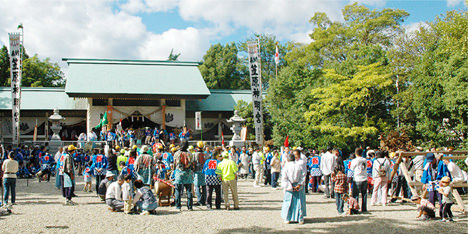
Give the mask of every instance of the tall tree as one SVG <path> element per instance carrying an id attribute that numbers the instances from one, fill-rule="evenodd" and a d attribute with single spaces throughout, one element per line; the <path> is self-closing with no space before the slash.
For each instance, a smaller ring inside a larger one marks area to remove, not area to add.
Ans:
<path id="1" fill-rule="evenodd" d="M 33 56 L 23 61 L 23 70 L 22 85 L 26 87 L 55 87 L 64 86 L 64 75 L 58 63 L 52 63 L 49 58 L 42 60 L 38 58 L 37 53 Z"/>
<path id="2" fill-rule="evenodd" d="M 378 144 L 373 140 L 379 131 L 383 131 L 394 124 L 388 112 L 392 107 L 392 97 L 394 92 L 391 71 L 388 67 L 387 53 L 392 44 L 393 37 L 402 31 L 401 24 L 408 15 L 405 11 L 392 9 L 372 10 L 366 7 L 355 3 L 344 7 L 342 11 L 344 18 L 344 22 L 335 22 L 329 19 L 325 13 L 316 13 L 309 21 L 316 27 L 311 35 L 312 42 L 307 45 L 289 44 L 291 52 L 285 56 L 286 64 L 290 69 L 283 68 L 279 77 L 289 76 L 295 79 L 292 81 L 303 82 L 301 76 L 308 77 L 310 84 L 297 87 L 285 87 L 291 89 L 292 93 L 285 92 L 280 93 L 270 89 L 268 95 L 270 112 L 275 122 L 275 128 L 274 135 L 276 144 L 283 143 L 278 134 L 285 136 L 293 134 L 292 139 L 296 139 L 307 146 L 322 147 L 329 145 L 335 145 L 349 149 L 354 146 L 363 143 L 369 143 Z M 292 99 L 289 105 L 280 98 Z M 295 113 L 307 113 L 301 117 Z M 288 121 L 280 121 L 281 116 Z M 285 103 L 280 106 L 276 103 Z M 301 137 L 301 134 L 310 138 Z M 276 121 L 282 122 L 281 126 Z"/>
<path id="3" fill-rule="evenodd" d="M 203 64 L 198 66 L 208 88 L 215 89 L 247 89 L 249 86 L 249 80 L 242 76 L 239 70 L 238 57 L 238 50 L 236 44 L 233 42 L 224 46 L 218 43 L 211 46 L 203 57 Z"/>
<path id="4" fill-rule="evenodd" d="M 398 97 L 401 102 L 400 110 L 402 122 L 413 131 L 412 137 L 416 139 L 418 143 L 423 143 L 435 145 L 457 145 L 466 141 L 468 134 L 468 101 L 466 97 L 468 93 L 468 36 L 468 28 L 468 11 L 450 11 L 436 19 L 409 36 L 402 38 L 398 43 L 397 49 L 393 50 L 394 56 L 402 59 L 400 60 L 394 59 L 396 68 L 403 81 L 401 85 L 402 91 Z"/>
<path id="5" fill-rule="evenodd" d="M 10 73 L 9 68 L 10 70 L 10 64 L 8 48 L 5 46 L 3 46 L 0 51 L 0 86 L 7 86 L 10 78 Z"/>

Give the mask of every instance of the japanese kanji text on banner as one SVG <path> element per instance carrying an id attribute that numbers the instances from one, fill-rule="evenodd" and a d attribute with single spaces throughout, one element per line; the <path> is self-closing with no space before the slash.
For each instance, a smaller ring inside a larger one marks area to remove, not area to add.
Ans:
<path id="1" fill-rule="evenodd" d="M 9 33 L 10 49 L 10 69 L 12 100 L 12 141 L 15 143 L 19 143 L 20 125 L 19 123 L 20 119 L 20 111 L 21 89 L 22 70 L 21 53 L 21 37 L 20 33 Z"/>
<path id="2" fill-rule="evenodd" d="M 202 130 L 201 116 L 201 112 L 195 112 L 195 130 Z"/>
<path id="3" fill-rule="evenodd" d="M 252 96 L 253 110 L 253 114 L 255 125 L 256 144 L 263 144 L 263 125 L 262 102 L 262 87 L 260 62 L 260 52 L 259 45 L 257 41 L 253 42 L 249 42 L 248 44 L 249 66 L 251 86 Z"/>

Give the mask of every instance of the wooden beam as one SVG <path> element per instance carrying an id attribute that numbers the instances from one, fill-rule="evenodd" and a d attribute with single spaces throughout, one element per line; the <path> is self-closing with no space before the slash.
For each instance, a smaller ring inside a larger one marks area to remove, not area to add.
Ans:
<path id="1" fill-rule="evenodd" d="M 458 205 L 462 210 L 464 213 L 465 209 L 464 203 L 460 195 L 456 189 L 453 189 L 453 194 L 455 198 L 456 202 L 457 200 Z"/>
<path id="2" fill-rule="evenodd" d="M 405 163 L 401 163 L 400 168 L 408 184 L 408 185 L 411 190 L 413 196 L 418 195 L 419 195 L 417 191 L 410 183 L 412 181 L 410 176 L 409 175 L 408 170 Z"/>
<path id="3" fill-rule="evenodd" d="M 399 156 L 392 170 L 391 175 L 389 179 L 389 181 L 392 181 L 394 176 L 396 175 L 398 168 L 399 164 L 401 163 L 402 157 L 402 153 L 400 150 L 399 155 Z"/>

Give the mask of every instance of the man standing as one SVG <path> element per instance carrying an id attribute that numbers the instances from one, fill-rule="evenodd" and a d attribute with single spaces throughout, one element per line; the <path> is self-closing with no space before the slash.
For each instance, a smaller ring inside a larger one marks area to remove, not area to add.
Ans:
<path id="1" fill-rule="evenodd" d="M 237 175 L 236 173 L 238 170 L 237 164 L 232 160 L 229 159 L 229 153 L 224 151 L 223 156 L 223 161 L 217 165 L 216 175 L 217 174 L 221 176 L 222 186 L 223 193 L 226 210 L 230 210 L 230 205 L 228 197 L 229 193 L 229 188 L 231 191 L 234 204 L 234 210 L 239 210 L 239 203 L 237 189 Z"/>
<path id="2" fill-rule="evenodd" d="M 8 159 L 5 160 L 2 165 L 2 171 L 4 172 L 3 179 L 3 186 L 4 192 L 3 199 L 4 197 L 3 204 L 6 206 L 8 203 L 8 195 L 11 194 L 11 199 L 12 205 L 16 205 L 15 201 L 16 199 L 16 181 L 19 163 L 14 159 L 15 152 L 10 152 L 8 155 Z"/>
<path id="3" fill-rule="evenodd" d="M 367 179 L 367 160 L 362 157 L 363 150 L 361 148 L 357 148 L 355 151 L 356 158 L 351 161 L 350 169 L 354 171 L 353 181 L 352 196 L 359 202 L 359 192 L 362 196 L 361 208 L 362 212 L 367 212 L 367 184 L 368 186 Z"/>
<path id="4" fill-rule="evenodd" d="M 175 157 L 174 158 L 176 167 L 174 183 L 175 187 L 175 205 L 177 210 L 181 212 L 181 199 L 184 189 L 184 187 L 187 192 L 187 206 L 189 211 L 193 210 L 193 196 L 192 192 L 193 176 L 192 168 L 193 160 L 191 153 L 187 151 L 188 146 L 188 142 L 186 140 L 182 140 L 181 149 L 175 153 Z"/>
<path id="5" fill-rule="evenodd" d="M 55 155 L 54 158 L 55 163 L 56 161 L 55 172 L 55 185 L 57 189 L 61 189 L 61 176 L 59 171 L 60 165 L 60 159 L 62 156 L 64 147 L 59 147 L 58 151 Z"/>
<path id="6" fill-rule="evenodd" d="M 205 206 L 206 204 L 206 186 L 205 177 L 203 173 L 203 169 L 205 162 L 207 158 L 205 153 L 203 150 L 204 144 L 201 140 L 197 144 L 197 148 L 195 153 L 194 154 L 194 165 L 193 163 L 194 169 L 194 184 L 195 192 L 197 196 L 197 203 L 194 205 L 198 206 L 201 205 Z"/>
<path id="7" fill-rule="evenodd" d="M 65 205 L 76 205 L 76 203 L 75 203 L 71 200 L 74 192 L 74 161 L 72 156 L 75 151 L 76 151 L 76 147 L 73 145 L 69 145 L 67 149 L 68 152 L 65 152 L 61 158 L 61 160 L 63 160 L 60 164 L 60 170 L 59 170 L 63 176 L 62 177 L 61 181 L 62 187 L 62 195 L 66 198 L 66 202 Z"/>
<path id="8" fill-rule="evenodd" d="M 260 187 L 260 185 L 259 184 L 263 176 L 263 169 L 262 165 L 263 157 L 263 153 L 259 152 L 259 148 L 257 147 L 256 146 L 255 151 L 252 156 L 252 161 L 254 168 L 255 174 L 254 187 Z"/>
<path id="9" fill-rule="evenodd" d="M 271 186 L 271 161 L 273 157 L 272 153 L 270 151 L 269 147 L 264 147 L 264 153 L 265 157 L 264 168 L 266 178 L 265 179 L 264 184 L 266 187 L 269 183 Z"/>
<path id="10" fill-rule="evenodd" d="M 327 198 L 334 197 L 334 195 L 331 195 L 330 190 L 330 186 L 331 174 L 333 171 L 336 165 L 336 159 L 335 155 L 331 153 L 332 149 L 333 148 L 329 147 L 326 153 L 321 157 L 320 164 L 320 169 L 323 175 L 323 178 L 325 186 L 325 197 Z M 334 191 L 334 187 L 332 182 L 332 186 L 331 191 Z"/>

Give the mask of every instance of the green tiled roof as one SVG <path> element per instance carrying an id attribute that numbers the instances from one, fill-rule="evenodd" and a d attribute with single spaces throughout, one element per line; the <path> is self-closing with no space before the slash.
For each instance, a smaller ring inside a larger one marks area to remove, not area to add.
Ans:
<path id="1" fill-rule="evenodd" d="M 52 110 L 57 107 L 60 110 L 86 110 L 86 99 L 74 98 L 68 96 L 63 88 L 51 88 L 39 87 L 37 88 L 23 87 L 22 91 L 21 110 Z M 186 111 L 233 111 L 235 106 L 239 100 L 243 100 L 249 103 L 251 102 L 251 90 L 208 90 L 212 93 L 208 98 L 199 100 L 186 100 Z M 0 87 L 0 110 L 11 110 L 11 89 L 8 87 Z"/>
<path id="2" fill-rule="evenodd" d="M 78 100 L 75 101 L 74 98 L 71 98 L 65 93 L 63 88 L 36 88 L 22 87 L 21 110 L 52 110 L 56 108 L 60 110 L 86 110 L 86 107 L 83 107 L 83 105 L 78 105 Z M 11 89 L 8 87 L 0 87 L 0 110 L 11 110 L 12 106 L 11 93 Z"/>
<path id="3" fill-rule="evenodd" d="M 252 101 L 252 95 L 250 90 L 220 90 L 210 89 L 211 95 L 207 98 L 203 100 L 186 100 L 186 110 L 189 111 L 233 111 L 236 105 L 239 100 L 243 100 L 249 103 Z"/>
<path id="4" fill-rule="evenodd" d="M 211 94 L 206 86 L 198 68 L 199 63 L 195 62 L 162 61 L 144 60 L 122 60 L 100 59 L 79 59 L 63 58 L 69 64 L 68 75 L 67 73 L 65 92 L 71 97 L 122 97 L 175 98 L 205 98 Z"/>

